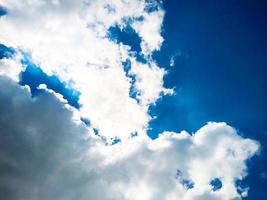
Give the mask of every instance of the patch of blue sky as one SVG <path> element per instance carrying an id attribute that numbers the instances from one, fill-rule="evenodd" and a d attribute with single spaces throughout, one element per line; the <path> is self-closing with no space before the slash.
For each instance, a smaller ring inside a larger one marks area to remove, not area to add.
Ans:
<path id="1" fill-rule="evenodd" d="M 249 170 L 248 172 L 248 176 L 243 180 L 238 180 L 236 181 L 236 185 L 238 189 L 238 192 L 241 193 L 243 188 L 249 187 L 248 196 L 243 198 L 244 200 L 265 199 L 265 197 L 267 197 L 266 191 L 267 187 L 267 180 L 262 178 L 262 173 L 266 173 L 266 169 L 267 164 L 266 153 L 265 148 L 266 150 L 266 142 L 264 145 L 264 141 L 261 141 L 261 146 L 263 146 L 259 155 L 253 157 L 246 162 L 247 166 Z"/>
<path id="2" fill-rule="evenodd" d="M 0 17 L 6 15 L 8 14 L 6 13 L 8 13 L 6 8 L 5 8 L 0 5 Z"/>
<path id="3" fill-rule="evenodd" d="M 129 73 L 131 69 L 131 62 L 128 58 L 126 61 L 122 63 L 122 64 L 124 68 L 124 70 L 126 74 L 126 76 L 129 76 Z"/>
<path id="4" fill-rule="evenodd" d="M 189 179 L 185 179 L 183 176 L 182 172 L 178 169 L 176 172 L 176 174 L 175 178 L 187 189 L 188 189 L 188 190 L 193 188 L 194 187 L 194 183 L 193 181 Z"/>
<path id="5" fill-rule="evenodd" d="M 111 27 L 110 27 L 108 31 L 108 37 L 112 40 L 117 42 L 118 43 L 122 43 L 122 44 L 130 46 L 132 51 L 134 51 L 138 53 L 140 53 L 141 49 L 140 45 L 141 43 L 141 39 L 135 31 L 130 25 L 126 25 L 125 27 L 121 28 L 120 26 L 116 25 Z"/>
<path id="6" fill-rule="evenodd" d="M 134 75 L 130 74 L 131 67 L 131 63 L 129 59 L 126 60 L 126 61 L 122 63 L 124 68 L 125 73 L 128 78 L 130 78 L 131 82 L 130 80 L 131 84 L 130 89 L 129 96 L 134 99 L 139 103 L 141 101 L 137 98 L 139 94 L 139 93 L 136 89 L 134 85 L 136 81 L 136 77 Z"/>
<path id="7" fill-rule="evenodd" d="M 156 2 L 158 3 L 152 2 L 146 6 L 145 11 L 149 13 L 150 13 L 154 12 L 158 10 L 160 5 L 159 3 L 161 2 L 159 1 Z"/>
<path id="8" fill-rule="evenodd" d="M 78 109 L 80 108 L 79 99 L 79 95 L 81 94 L 77 91 L 71 88 L 65 83 L 61 81 L 58 77 L 54 75 L 50 76 L 45 73 L 36 65 L 28 58 L 26 56 L 22 61 L 22 62 L 26 67 L 25 71 L 23 71 L 20 75 L 20 84 L 23 85 L 27 85 L 31 88 L 31 92 L 33 96 L 38 95 L 38 94 L 43 91 L 37 88 L 40 84 L 44 84 L 48 87 L 47 88 L 52 90 L 62 95 L 64 99 L 66 99 L 68 103 L 69 104 L 74 107 Z"/>
<path id="9" fill-rule="evenodd" d="M 242 182 L 247 184 L 250 188 L 248 197 L 243 199 L 267 199 L 266 187 L 267 180 L 261 178 L 260 174 L 266 173 L 267 159 L 267 74 L 266 68 L 267 64 L 267 25 L 267 3 L 259 0 L 251 1 L 212 1 L 198 2 L 190 1 L 169 1 L 163 5 L 166 12 L 163 27 L 163 35 L 165 39 L 160 52 L 154 52 L 153 57 L 159 65 L 164 67 L 169 71 L 164 80 L 165 87 L 176 87 L 176 95 L 164 97 L 158 101 L 156 105 L 150 108 L 150 114 L 158 117 L 150 122 L 149 136 L 156 138 L 163 130 L 172 130 L 178 132 L 184 130 L 195 132 L 208 121 L 223 121 L 237 128 L 239 133 L 243 136 L 258 140 L 261 144 L 261 154 L 247 161 L 248 169 L 248 175 Z M 178 49 L 180 53 L 175 59 L 174 66 L 170 67 L 170 59 Z"/>
<path id="10" fill-rule="evenodd" d="M 137 33 L 135 31 L 130 25 L 131 21 L 129 21 L 129 20 L 125 22 L 126 26 L 122 28 L 120 26 L 116 25 L 109 28 L 108 32 L 108 36 L 111 40 L 116 42 L 117 43 L 121 43 L 130 47 L 133 54 L 136 60 L 142 63 L 147 63 L 147 62 L 143 55 L 141 51 L 141 39 Z M 138 19 L 141 20 L 142 20 L 142 18 Z"/>
<path id="11" fill-rule="evenodd" d="M 194 182 L 190 181 L 192 180 L 187 180 L 185 179 L 181 181 L 181 182 L 186 189 L 192 189 L 194 186 Z"/>
<path id="12" fill-rule="evenodd" d="M 111 145 L 114 145 L 121 142 L 121 139 L 117 137 L 113 138 L 112 137 L 112 141 Z"/>
<path id="13" fill-rule="evenodd" d="M 246 182 L 239 180 L 237 180 L 235 184 L 237 188 L 237 192 L 240 194 L 242 194 L 243 191 L 247 188 L 248 188 L 248 186 Z M 245 198 L 243 199 L 248 199 L 246 198 Z"/>
<path id="14" fill-rule="evenodd" d="M 95 128 L 93 128 L 94 134 L 100 136 L 99 133 L 99 129 Z"/>
<path id="15" fill-rule="evenodd" d="M 15 54 L 15 50 L 11 47 L 8 47 L 3 44 L 0 43 L 0 59 L 6 58 L 10 58 Z"/>
<path id="16" fill-rule="evenodd" d="M 137 91 L 134 85 L 136 81 L 136 80 L 135 76 L 131 76 L 130 79 L 131 77 L 131 84 L 130 89 L 129 96 L 137 101 L 137 103 L 140 103 L 140 101 L 138 97 L 140 93 L 141 92 Z"/>
<path id="17" fill-rule="evenodd" d="M 212 190 L 215 191 L 220 190 L 222 187 L 222 183 L 220 179 L 218 178 L 214 178 L 216 179 L 211 180 L 210 185 L 212 186 Z"/>
<path id="18" fill-rule="evenodd" d="M 90 126 L 91 124 L 90 120 L 87 118 L 81 117 L 81 121 L 87 126 Z"/>

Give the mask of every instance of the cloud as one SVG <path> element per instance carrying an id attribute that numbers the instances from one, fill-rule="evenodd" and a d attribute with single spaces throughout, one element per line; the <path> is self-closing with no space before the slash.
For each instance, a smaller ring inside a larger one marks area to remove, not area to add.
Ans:
<path id="1" fill-rule="evenodd" d="M 236 187 L 236 181 L 245 177 L 247 172 L 245 161 L 255 154 L 260 146 L 257 142 L 240 137 L 235 129 L 224 123 L 209 123 L 192 135 L 184 131 L 180 133 L 164 132 L 154 141 L 146 135 L 149 120 L 153 117 L 148 114 L 149 106 L 155 103 L 163 94 L 172 94 L 172 90 L 164 87 L 163 79 L 166 71 L 155 63 L 151 56 L 154 51 L 159 50 L 163 41 L 161 30 L 164 12 L 158 3 L 144 0 L 129 1 L 107 0 L 78 1 L 66 0 L 38 0 L 12 1 L 0 0 L 0 4 L 6 10 L 6 14 L 0 18 L 0 42 L 15 49 L 16 54 L 0 59 L 0 197 L 7 200 L 36 200 L 58 199 L 65 200 L 79 199 L 114 200 L 132 200 L 179 199 L 184 200 L 199 199 L 239 199 L 247 193 L 247 188 Z M 18 85 L 20 72 L 27 66 L 21 61 L 26 58 L 39 67 L 47 76 L 54 75 L 68 87 L 79 92 L 79 109 L 71 107 L 63 97 L 47 86 L 40 84 L 41 93 L 32 98 L 28 87 Z M 115 26 L 133 28 L 141 39 L 141 54 L 132 51 L 130 47 L 109 38 L 109 29 Z M 215 191 L 212 185 L 214 179 L 221 183 L 221 188 Z M 79 118 L 89 119 L 90 125 L 86 126 Z M 124 65 L 127 60 L 131 63 L 128 73 Z M 110 145 L 112 138 L 120 138 L 116 144 Z M 133 89 L 137 96 L 130 95 Z"/>
<path id="2" fill-rule="evenodd" d="M 142 52 L 146 55 L 148 55 L 155 50 L 159 50 L 163 41 L 163 37 L 159 34 L 161 31 L 161 27 L 163 20 L 164 15 L 164 11 L 162 10 L 158 10 L 157 12 L 145 13 L 144 16 L 144 20 L 140 21 L 136 21 L 133 25 L 133 27 L 136 31 L 141 36 L 142 40 L 141 44 Z"/>
<path id="3" fill-rule="evenodd" d="M 137 97 L 138 100 L 140 100 L 140 104 L 146 106 L 154 103 L 159 99 L 163 92 L 164 95 L 173 93 L 173 89 L 167 89 L 163 87 L 163 78 L 165 74 L 165 73 L 164 69 L 158 67 L 155 63 L 147 64 L 140 63 L 135 60 L 131 60 L 131 70 L 130 68 L 129 74 L 134 76 L 135 78 L 134 86 L 136 91 L 138 92 Z"/>
<path id="4" fill-rule="evenodd" d="M 20 53 L 16 54 L 15 55 L 15 50 L 4 45 L 3 46 L 0 42 L 0 75 L 4 75 L 16 81 L 19 81 L 19 76 L 20 72 L 24 69 L 23 65 L 21 63 L 21 57 Z"/>
<path id="5" fill-rule="evenodd" d="M 4 44 L 30 55 L 32 62 L 39 66 L 46 74 L 58 76 L 61 81 L 65 82 L 71 87 L 80 92 L 81 115 L 91 121 L 93 127 L 99 130 L 99 134 L 109 138 L 117 136 L 123 139 L 128 137 L 135 132 L 142 134 L 146 131 L 148 122 L 151 118 L 147 113 L 149 104 L 154 103 L 162 94 L 171 92 L 163 87 L 163 77 L 166 71 L 160 67 L 148 56 L 155 50 L 159 50 L 163 39 L 160 33 L 164 12 L 161 8 L 151 9 L 159 4 L 142 0 L 132 1 L 108 1 L 104 0 L 84 1 L 43 1 L 39 0 L 35 1 L 29 0 L 22 2 L 18 0 L 12 1 L 1 0 L 0 4 L 6 8 L 8 14 L 1 18 L 0 23 L 1 30 L 0 41 Z M 142 51 L 147 64 L 141 64 L 130 50 L 129 46 L 118 43 L 109 38 L 109 29 L 116 25 L 122 27 L 129 26 L 135 29 L 141 40 Z M 138 81 L 134 87 L 132 82 L 126 75 L 122 64 L 127 58 L 140 67 L 131 71 L 133 76 L 138 76 Z M 131 88 L 137 88 L 139 94 L 138 98 L 142 100 L 142 103 L 131 97 L 130 92 Z"/>
<path id="6" fill-rule="evenodd" d="M 19 81 L 19 75 L 20 73 L 24 68 L 20 61 L 21 61 L 21 57 L 18 55 L 11 59 L 10 58 L 6 58 L 0 59 L 0 75 L 4 75 L 16 81 Z"/>
<path id="7" fill-rule="evenodd" d="M 78 143 L 86 135 L 86 128 L 73 122 L 71 111 L 65 108 L 57 98 L 47 93 L 42 93 L 38 98 L 32 99 L 28 88 L 18 86 L 15 82 L 1 77 L 0 91 L 0 106 L 1 110 L 0 119 L 1 134 L 0 157 L 1 174 L 0 187 L 0 196 L 4 199 L 46 199 L 46 196 L 53 196 L 57 189 L 56 184 L 49 184 L 49 181 L 59 181 L 54 179 L 54 174 L 59 174 L 58 178 L 62 178 L 60 184 L 64 184 L 63 176 L 67 178 L 68 167 L 75 166 L 75 159 L 79 159 L 81 149 Z M 49 191 L 50 186 L 55 186 L 54 191 Z M 63 185 L 58 185 L 58 187 L 63 187 Z"/>
<path id="8" fill-rule="evenodd" d="M 0 164 L 1 168 L 0 191 L 1 197 L 7 200 L 12 199 L 60 199 L 64 200 L 75 199 L 123 199 L 128 200 L 151 199 L 226 199 L 241 198 L 235 185 L 235 180 L 243 178 L 246 174 L 246 166 L 245 161 L 253 155 L 258 149 L 258 144 L 254 141 L 240 137 L 233 128 L 224 123 L 210 123 L 200 129 L 193 136 L 184 131 L 180 133 L 164 132 L 157 139 L 153 140 L 144 136 L 135 137 L 122 143 L 118 143 L 114 145 L 107 145 L 97 136 L 90 134 L 90 130 L 74 117 L 74 110 L 60 101 L 53 93 L 44 92 L 32 99 L 29 90 L 6 78 L 0 77 L 0 136 L 1 140 L 0 151 Z M 219 178 L 222 183 L 222 188 L 213 192 L 210 182 L 215 178 Z M 192 181 L 193 187 L 189 190 L 184 184 L 185 179 Z M 177 170 L 181 176 L 177 178 Z"/>

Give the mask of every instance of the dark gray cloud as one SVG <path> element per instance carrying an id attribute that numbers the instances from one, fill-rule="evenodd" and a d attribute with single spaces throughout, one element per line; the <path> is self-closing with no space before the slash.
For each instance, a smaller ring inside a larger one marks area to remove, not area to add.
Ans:
<path id="1" fill-rule="evenodd" d="M 32 99 L 26 88 L 23 89 L 14 82 L 2 77 L 0 79 L 0 175 L 0 199 L 29 199 L 74 199 L 74 195 L 79 194 L 78 186 L 75 180 L 79 178 L 79 184 L 88 179 L 85 174 L 79 171 L 83 170 L 82 165 L 81 157 L 85 141 L 83 138 L 88 130 L 81 124 L 76 124 L 72 118 L 72 112 L 65 107 L 56 97 L 48 93 L 43 93 L 36 98 Z M 75 189 L 77 193 L 72 193 L 69 197 L 70 188 Z M 76 164 L 79 163 L 79 168 Z M 63 193 L 66 197 L 62 196 Z"/>

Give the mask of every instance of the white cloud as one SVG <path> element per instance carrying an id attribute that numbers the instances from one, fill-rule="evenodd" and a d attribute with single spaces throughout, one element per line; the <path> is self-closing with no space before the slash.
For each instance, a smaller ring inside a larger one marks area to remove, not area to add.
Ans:
<path id="1" fill-rule="evenodd" d="M 165 73 L 166 73 L 164 69 L 160 68 L 153 62 L 145 64 L 137 62 L 137 61 L 132 59 L 131 62 L 131 66 L 130 74 L 135 76 L 136 81 L 134 82 L 135 89 L 138 93 L 137 97 L 140 101 L 142 105 L 147 106 L 153 103 L 155 103 L 158 98 L 160 98 L 161 94 L 161 93 L 166 94 L 172 94 L 174 90 L 170 89 L 165 89 L 163 86 L 163 77 Z"/>
<path id="2" fill-rule="evenodd" d="M 0 190 L 6 200 L 13 199 L 37 199 L 41 200 L 50 199 L 60 199 L 64 200 L 79 199 L 113 199 L 130 200 L 179 199 L 183 200 L 198 199 L 215 199 L 226 200 L 242 197 L 237 192 L 235 181 L 243 178 L 246 174 L 246 166 L 245 161 L 253 155 L 258 150 L 258 144 L 254 141 L 240 137 L 233 128 L 224 123 L 210 123 L 200 129 L 192 136 L 185 131 L 181 133 L 164 132 L 157 139 L 153 140 L 145 136 L 140 136 L 112 146 L 107 145 L 96 136 L 90 135 L 87 128 L 79 121 L 73 121 L 73 112 L 56 97 L 52 94 L 45 92 L 33 99 L 28 90 L 1 76 L 0 81 L 0 136 L 1 140 L 0 151 L 0 163 L 1 169 Z M 193 180 L 194 185 L 193 189 L 188 189 L 181 184 L 181 180 L 176 178 L 177 170 L 181 171 L 183 179 Z M 222 182 L 222 189 L 213 192 L 209 182 L 215 178 L 219 178 Z"/>
<path id="3" fill-rule="evenodd" d="M 72 87 L 81 92 L 79 103 L 83 104 L 79 111 L 69 106 L 59 94 L 47 89 L 44 84 L 39 87 L 45 91 L 33 99 L 27 88 L 20 86 L 8 78 L 0 77 L 0 167 L 1 171 L 0 188 L 0 195 L 6 195 L 5 199 L 36 200 L 56 199 L 67 200 L 78 199 L 113 200 L 135 200 L 176 199 L 187 200 L 214 199 L 227 200 L 241 197 L 234 182 L 246 176 L 246 160 L 256 153 L 259 146 L 254 140 L 241 138 L 233 128 L 224 123 L 209 123 L 192 135 L 185 132 L 180 133 L 164 132 L 156 140 L 151 140 L 146 134 L 147 125 L 151 117 L 148 113 L 148 107 L 164 94 L 169 94 L 173 91 L 163 87 L 163 77 L 166 71 L 158 66 L 151 58 L 151 53 L 160 48 L 164 38 L 160 35 L 164 11 L 160 8 L 151 12 L 146 10 L 147 1 L 141 0 L 132 1 L 114 0 L 110 1 L 104 0 L 83 1 L 61 0 L 15 0 L 11 1 L 0 0 L 0 5 L 7 8 L 9 14 L 0 18 L 0 43 L 28 52 L 33 62 L 40 66 L 46 73 L 55 75 Z M 128 23 L 134 28 L 141 38 L 141 47 L 147 64 L 138 62 L 134 54 L 130 52 L 128 46 L 115 43 L 107 37 L 109 28 L 115 25 L 124 26 Z M 18 82 L 18 74 L 23 68 L 17 56 L 13 59 L 2 59 L 0 65 L 0 73 Z M 113 145 L 108 145 L 99 137 L 93 134 L 93 128 L 97 128 L 101 136 L 120 137 L 123 141 Z M 130 60 L 132 66 L 128 74 L 136 77 L 134 84 L 124 71 L 122 61 Z M 222 182 L 222 189 L 213 192 L 209 181 L 218 177 Z M 85 127 L 79 119 L 80 115 L 89 119 L 93 126 Z M 180 181 L 189 180 L 195 185 L 192 189 L 187 189 Z M 134 87 L 138 94 L 136 99 L 130 96 L 130 87 Z M 134 132 L 139 133 L 136 137 L 128 138 Z M 177 178 L 177 169 L 182 173 L 181 177 Z M 247 189 L 243 189 L 244 196 Z"/>
<path id="4" fill-rule="evenodd" d="M 115 25 L 124 26 L 128 23 L 134 27 L 142 40 L 141 46 L 146 53 L 158 50 L 163 39 L 160 34 L 160 30 L 164 12 L 160 9 L 147 13 L 146 6 L 151 4 L 143 0 L 129 1 L 107 1 L 103 0 L 85 1 L 49 1 L 33 0 L 21 1 L 17 0 L 11 1 L 1 0 L 0 4 L 7 8 L 9 14 L 0 19 L 1 34 L 0 42 L 12 47 L 19 48 L 29 53 L 36 64 L 46 73 L 56 75 L 62 80 L 81 92 L 80 104 L 82 104 L 81 113 L 83 117 L 89 118 L 95 128 L 99 129 L 101 135 L 112 137 L 118 136 L 123 139 L 128 137 L 132 132 L 144 132 L 151 117 L 147 114 L 147 104 L 154 103 L 163 93 L 167 93 L 162 81 L 165 71 L 157 66 L 152 60 L 148 61 L 153 67 L 148 71 L 149 67 L 135 68 L 132 72 L 143 76 L 144 81 L 138 82 L 137 89 L 142 91 L 139 97 L 146 105 L 145 107 L 129 96 L 131 84 L 123 69 L 122 62 L 128 58 L 135 60 L 134 54 L 128 52 L 129 47 L 116 43 L 107 37 L 109 28 Z M 144 78 L 144 68 L 148 72 L 146 76 L 151 78 Z M 140 16 L 145 19 L 140 23 Z"/>
<path id="5" fill-rule="evenodd" d="M 20 73 L 24 68 L 20 61 L 21 61 L 21 56 L 19 55 L 17 55 L 12 58 L 6 58 L 0 59 L 0 75 L 4 75 L 14 80 L 15 81 L 19 81 L 19 75 Z"/>
<path id="6" fill-rule="evenodd" d="M 144 55 L 149 55 L 155 50 L 159 50 L 163 41 L 163 39 L 161 35 L 160 36 L 162 23 L 163 22 L 164 12 L 163 10 L 158 10 L 160 11 L 149 13 L 145 13 L 144 16 L 144 20 L 142 21 L 138 21 L 134 22 L 133 27 L 136 31 L 141 36 L 142 40 L 141 45 L 142 51 Z"/>

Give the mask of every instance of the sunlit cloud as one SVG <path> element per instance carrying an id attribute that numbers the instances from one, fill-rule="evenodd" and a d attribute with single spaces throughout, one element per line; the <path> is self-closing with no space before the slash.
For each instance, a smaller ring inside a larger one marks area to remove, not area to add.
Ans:
<path id="1" fill-rule="evenodd" d="M 164 87 L 164 76 L 168 72 L 153 60 L 153 52 L 159 51 L 163 42 L 162 27 L 165 12 L 160 1 L 135 0 L 131 1 L 107 1 L 103 0 L 83 1 L 44 1 L 40 0 L 12 1 L 0 0 L 1 9 L 6 11 L 0 18 L 1 33 L 0 38 L 1 47 L 0 74 L 0 163 L 1 169 L 0 192 L 6 200 L 17 199 L 60 199 L 64 200 L 77 199 L 120 199 L 124 200 L 181 199 L 232 199 L 246 196 L 248 188 L 243 188 L 236 185 L 236 180 L 242 180 L 247 174 L 246 160 L 252 157 L 258 150 L 260 146 L 256 141 L 241 137 L 235 129 L 223 122 L 218 123 L 210 122 L 192 134 L 185 131 L 179 133 L 165 131 L 153 140 L 147 134 L 149 121 L 155 117 L 149 114 L 149 108 L 165 95 L 174 95 L 174 89 Z M 131 46 L 113 38 L 111 32 L 115 26 L 122 31 L 128 26 L 139 38 L 140 52 L 135 51 Z M 171 67 L 175 62 L 176 53 L 170 60 Z"/>

